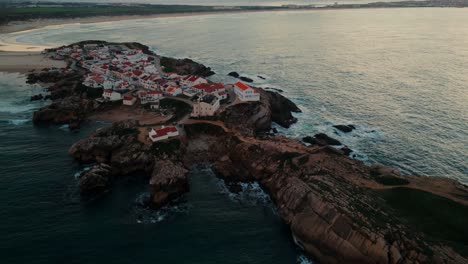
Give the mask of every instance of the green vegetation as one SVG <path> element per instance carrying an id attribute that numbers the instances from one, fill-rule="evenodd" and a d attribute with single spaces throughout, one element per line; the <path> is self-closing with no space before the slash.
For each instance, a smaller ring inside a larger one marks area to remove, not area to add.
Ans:
<path id="1" fill-rule="evenodd" d="M 21 21 L 30 19 L 59 18 L 74 18 L 81 17 L 104 16 L 139 15 L 165 14 L 178 13 L 207 12 L 211 12 L 222 11 L 210 6 L 186 5 L 164 5 L 142 4 L 108 4 L 86 3 L 62 3 L 44 2 L 39 4 L 30 2 L 24 2 L 20 3 L 0 3 L 0 24 L 12 21 Z M 241 7 L 242 10 L 274 9 L 279 7 L 250 7 Z"/>
<path id="2" fill-rule="evenodd" d="M 203 133 L 203 134 L 216 135 L 221 135 L 225 134 L 225 132 L 222 127 L 215 125 L 207 123 L 194 123 L 196 124 L 185 125 L 185 130 L 188 136 L 191 137 L 191 136 Z"/>
<path id="3" fill-rule="evenodd" d="M 163 155 L 176 155 L 180 154 L 181 143 L 179 139 L 172 139 L 168 141 L 163 141 L 152 144 L 151 149 L 151 153 L 155 154 L 154 155 L 159 157 Z"/>
<path id="4" fill-rule="evenodd" d="M 391 176 L 381 176 L 383 177 L 378 177 L 377 176 L 376 181 L 381 184 L 390 186 L 405 185 L 409 184 L 409 181 L 405 179 L 395 177 Z"/>
<path id="5" fill-rule="evenodd" d="M 174 99 L 168 98 L 164 98 L 160 100 L 160 108 L 163 109 L 170 109 L 174 112 L 174 116 L 167 122 L 173 122 L 178 120 L 188 114 L 192 112 L 192 107 L 188 104 L 182 101 L 181 101 Z"/>
<path id="6" fill-rule="evenodd" d="M 426 234 L 431 239 L 452 246 L 456 251 L 465 256 L 468 256 L 468 206 L 457 203 L 449 199 L 432 194 L 424 191 L 402 187 L 385 190 L 380 193 L 383 199 L 396 211 L 398 216 L 411 227 Z"/>

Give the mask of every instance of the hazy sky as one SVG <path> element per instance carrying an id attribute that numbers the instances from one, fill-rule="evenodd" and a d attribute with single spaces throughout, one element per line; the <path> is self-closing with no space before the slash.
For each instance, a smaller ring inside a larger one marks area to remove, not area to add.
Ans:
<path id="1" fill-rule="evenodd" d="M 204 5 L 274 5 L 276 6 L 286 4 L 313 4 L 326 3 L 337 2 L 341 3 L 348 2 L 372 2 L 383 1 L 381 0 L 282 0 L 278 1 L 270 0 L 41 0 L 43 1 L 68 2 L 108 2 L 106 3 L 113 2 L 138 3 L 170 4 L 181 4 Z M 12 2 L 27 1 L 27 0 L 0 0 L 0 2 Z M 35 0 L 28 0 L 31 1 Z"/>

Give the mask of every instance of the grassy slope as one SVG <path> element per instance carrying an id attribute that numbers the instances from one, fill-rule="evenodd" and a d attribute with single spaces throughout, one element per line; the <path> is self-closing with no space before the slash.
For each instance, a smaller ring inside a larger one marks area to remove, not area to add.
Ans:
<path id="1" fill-rule="evenodd" d="M 468 256 L 468 207 L 439 196 L 423 191 L 401 187 L 382 191 L 381 195 L 386 201 L 397 213 L 404 222 L 408 223 L 411 227 L 428 235 L 430 239 L 453 246 L 456 251 L 465 256 Z"/>

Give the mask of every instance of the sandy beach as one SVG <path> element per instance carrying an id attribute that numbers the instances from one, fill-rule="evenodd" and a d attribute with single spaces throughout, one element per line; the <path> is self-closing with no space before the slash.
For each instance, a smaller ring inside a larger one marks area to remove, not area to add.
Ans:
<path id="1" fill-rule="evenodd" d="M 4 25 L 0 25 L 0 34 L 17 32 L 22 31 L 40 28 L 48 26 L 70 24 L 80 23 L 82 24 L 106 22 L 143 19 L 158 18 L 180 17 L 189 16 L 211 15 L 235 13 L 256 13 L 260 12 L 291 11 L 291 9 L 277 9 L 275 10 L 224 10 L 208 12 L 173 13 L 169 14 L 140 15 L 105 16 L 86 17 L 76 18 L 60 18 L 42 19 L 38 19 L 23 21 L 15 21 Z"/>
<path id="2" fill-rule="evenodd" d="M 24 73 L 33 70 L 51 67 L 65 67 L 64 61 L 57 61 L 45 58 L 39 53 L 45 49 L 52 47 L 22 43 L 18 43 L 14 37 L 4 37 L 0 39 L 0 71 L 7 72 L 17 72 Z M 11 22 L 4 25 L 0 25 L 0 34 L 4 34 L 32 30 L 49 26 L 72 24 L 80 23 L 85 24 L 129 20 L 134 20 L 155 18 L 193 16 L 222 14 L 226 13 L 267 12 L 259 10 L 252 11 L 244 10 L 235 10 L 231 11 L 221 10 L 223 11 L 207 12 L 181 13 L 146 15 L 108 16 L 87 17 L 79 18 L 49 19 L 41 19 Z"/>
<path id="3" fill-rule="evenodd" d="M 25 73 L 32 70 L 39 70 L 44 68 L 57 67 L 66 67 L 66 62 L 62 61 L 53 60 L 46 58 L 38 52 L 5 52 L 1 51 L 0 54 L 0 71 L 5 72 L 14 72 Z"/>

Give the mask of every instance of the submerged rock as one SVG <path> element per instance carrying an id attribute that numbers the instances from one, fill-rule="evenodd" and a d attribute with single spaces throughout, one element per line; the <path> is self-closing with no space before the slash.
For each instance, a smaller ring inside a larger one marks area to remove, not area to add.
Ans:
<path id="1" fill-rule="evenodd" d="M 354 130 L 355 128 L 355 126 L 353 125 L 334 125 L 333 127 L 345 133 L 348 133 Z"/>
<path id="2" fill-rule="evenodd" d="M 31 96 L 30 101 L 35 101 L 43 99 L 45 97 L 41 94 L 37 94 L 39 95 L 35 95 Z"/>
<path id="3" fill-rule="evenodd" d="M 339 141 L 335 139 L 330 137 L 327 135 L 323 133 L 320 133 L 315 135 L 313 136 L 315 137 L 307 136 L 303 138 L 302 139 L 303 142 L 308 143 L 312 145 L 323 145 L 321 146 L 327 145 L 338 146 L 343 144 Z"/>
<path id="4" fill-rule="evenodd" d="M 245 82 L 247 82 L 252 83 L 253 81 L 253 79 L 243 76 L 240 76 L 239 79 Z"/>

